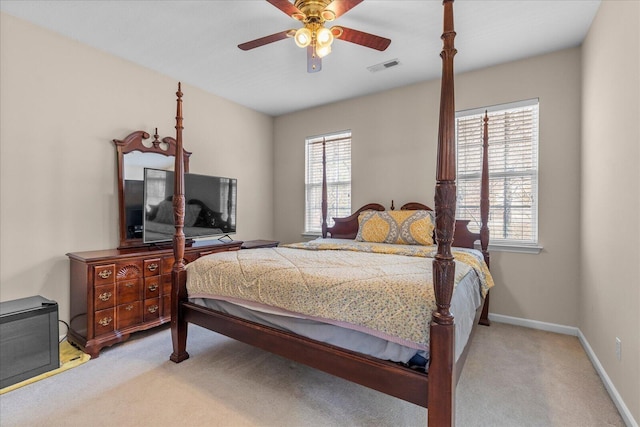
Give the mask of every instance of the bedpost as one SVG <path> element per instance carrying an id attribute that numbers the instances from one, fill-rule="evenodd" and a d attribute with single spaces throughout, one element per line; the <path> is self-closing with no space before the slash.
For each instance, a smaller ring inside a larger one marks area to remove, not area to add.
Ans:
<path id="1" fill-rule="evenodd" d="M 322 201 L 321 205 L 322 215 L 322 237 L 325 238 L 327 237 L 327 217 L 328 213 L 327 192 L 326 166 L 326 143 L 323 137 L 322 146 L 322 169 L 323 173 L 322 176 Z"/>
<path id="2" fill-rule="evenodd" d="M 486 263 L 489 267 L 490 261 L 490 256 L 488 251 L 489 235 L 488 219 L 489 217 L 489 182 L 488 159 L 489 138 L 488 135 L 488 113 L 486 110 L 483 120 L 483 155 L 482 164 L 481 187 L 481 199 L 480 203 L 481 207 L 481 224 L 480 233 L 481 249 Z"/>
<path id="3" fill-rule="evenodd" d="M 490 234 L 488 225 L 489 211 L 489 182 L 488 151 L 489 147 L 488 126 L 488 113 L 486 110 L 483 120 L 483 155 L 482 164 L 481 187 L 481 197 L 480 204 L 481 222 L 480 235 L 481 249 L 487 266 L 490 266 L 490 256 L 488 248 Z M 490 321 L 488 317 L 489 301 L 490 294 L 487 293 L 479 322 L 481 325 L 490 326 Z"/>
<path id="4" fill-rule="evenodd" d="M 454 370 L 455 342 L 454 319 L 450 309 L 455 273 L 455 265 L 451 250 L 455 226 L 456 194 L 455 101 L 453 59 L 456 52 L 454 45 L 455 36 L 453 14 L 453 0 L 444 0 L 443 35 L 443 48 L 440 55 L 442 59 L 442 73 L 440 111 L 435 198 L 437 252 L 433 265 L 434 288 L 437 307 L 431 326 L 429 379 L 428 386 L 428 426 L 453 426 L 455 422 L 455 385 Z"/>
<path id="5" fill-rule="evenodd" d="M 175 227 L 175 233 L 173 239 L 174 262 L 172 272 L 171 312 L 171 326 L 173 349 L 170 359 L 177 363 L 190 357 L 186 351 L 187 325 L 180 309 L 180 301 L 186 297 L 186 275 L 184 259 L 185 246 L 184 223 L 185 202 L 184 189 L 184 157 L 182 135 L 183 125 L 181 84 L 178 82 L 176 124 L 176 147 L 174 173 L 174 188 L 173 203 Z"/>

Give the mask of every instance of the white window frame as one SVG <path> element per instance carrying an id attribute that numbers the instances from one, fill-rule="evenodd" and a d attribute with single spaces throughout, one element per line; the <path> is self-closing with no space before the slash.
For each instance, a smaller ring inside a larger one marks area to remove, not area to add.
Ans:
<path id="1" fill-rule="evenodd" d="M 343 131 L 305 138 L 305 199 L 304 236 L 316 237 L 322 234 L 322 144 L 324 140 L 326 149 L 327 187 L 328 200 L 327 209 L 327 226 L 333 226 L 333 217 L 344 217 L 351 214 L 351 149 L 352 137 L 351 130 Z"/>
<path id="2" fill-rule="evenodd" d="M 507 138 L 506 133 L 495 130 L 492 136 L 491 118 L 507 113 L 515 113 L 529 110 L 533 117 L 531 137 L 527 140 L 531 143 L 527 158 L 530 163 L 526 169 L 494 171 L 489 166 L 490 198 L 491 206 L 489 219 L 490 239 L 490 249 L 530 253 L 539 253 L 542 248 L 539 243 L 538 203 L 539 143 L 539 98 L 525 100 L 456 112 L 456 145 L 458 152 L 457 178 L 458 182 L 458 201 L 457 218 L 470 220 L 469 229 L 475 232 L 479 232 L 480 220 L 478 215 L 469 213 L 470 211 L 465 209 L 462 185 L 463 181 L 472 182 L 477 181 L 479 189 L 481 175 L 481 171 L 477 170 L 467 172 L 461 161 L 460 150 L 464 149 L 459 146 L 459 119 L 472 120 L 477 120 L 479 130 L 474 130 L 472 139 L 478 138 L 477 143 L 482 144 L 483 126 L 483 118 L 486 112 L 489 117 L 489 147 L 490 163 L 495 160 L 496 152 L 491 150 L 492 139 L 502 141 Z M 492 177 L 499 180 L 511 177 L 522 177 L 531 182 L 531 204 L 527 213 L 530 219 L 526 224 L 531 227 L 530 238 L 523 239 L 503 237 L 503 230 L 495 228 L 507 226 L 504 221 L 491 221 L 497 213 L 509 218 L 508 205 L 506 195 L 499 201 L 492 196 L 491 185 Z M 502 208 L 501 212 L 496 212 L 496 206 L 500 206 L 501 201 Z M 507 150 L 500 158 L 506 160 Z M 471 141 L 468 146 L 476 145 L 476 141 Z M 471 207 L 475 209 L 475 203 L 470 203 Z"/>

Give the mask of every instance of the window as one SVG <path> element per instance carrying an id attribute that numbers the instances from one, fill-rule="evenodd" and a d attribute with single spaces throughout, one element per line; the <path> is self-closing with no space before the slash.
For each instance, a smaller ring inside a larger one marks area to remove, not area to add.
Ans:
<path id="1" fill-rule="evenodd" d="M 165 200 L 167 192 L 166 189 L 166 172 L 162 170 L 148 169 L 147 168 L 145 177 L 146 181 L 146 187 L 147 196 L 146 194 L 147 209 L 160 203 Z M 126 186 L 126 179 L 125 184 Z"/>
<path id="2" fill-rule="evenodd" d="M 489 117 L 488 127 L 489 141 L 489 180 L 490 208 L 489 219 L 490 239 L 492 244 L 519 247 L 538 246 L 538 220 L 537 216 L 538 182 L 538 99 L 524 101 L 479 109 L 457 112 L 456 117 L 457 163 L 457 218 L 470 220 L 469 226 L 471 230 L 478 231 L 480 227 L 480 189 L 482 158 L 483 118 L 486 110 Z"/>
<path id="3" fill-rule="evenodd" d="M 323 142 L 325 146 L 326 155 L 328 226 L 333 226 L 333 217 L 343 217 L 351 215 L 351 131 L 345 131 L 340 133 L 306 138 L 306 163 L 305 196 L 306 201 L 305 214 L 305 233 L 318 233 L 322 231 L 322 184 Z"/>
<path id="4" fill-rule="evenodd" d="M 233 202 L 237 200 L 237 181 L 233 179 L 219 177 L 219 194 L 218 205 L 222 215 L 222 220 L 228 222 L 229 226 L 235 230 L 236 214 L 236 203 Z"/>

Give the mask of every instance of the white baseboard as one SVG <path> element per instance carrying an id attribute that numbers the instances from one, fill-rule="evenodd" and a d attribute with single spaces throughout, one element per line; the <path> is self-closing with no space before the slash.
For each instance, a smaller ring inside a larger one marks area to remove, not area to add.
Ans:
<path id="1" fill-rule="evenodd" d="M 578 331 L 578 337 L 589 358 L 602 380 L 604 385 L 621 415 L 627 427 L 639 427 L 633 416 L 607 374 L 585 337 L 579 329 Z"/>
<path id="2" fill-rule="evenodd" d="M 568 335 L 577 336 L 579 331 L 577 327 L 572 327 L 558 324 L 550 323 L 527 319 L 508 316 L 504 315 L 489 313 L 489 319 L 492 321 L 520 326 Z"/>
<path id="3" fill-rule="evenodd" d="M 615 404 L 621 416 L 627 427 L 639 427 L 639 426 L 609 377 L 587 340 L 579 328 L 527 319 L 489 313 L 489 319 L 498 323 L 503 323 L 552 332 L 569 335 L 578 337 L 582 346 L 601 379 L 614 404 Z"/>

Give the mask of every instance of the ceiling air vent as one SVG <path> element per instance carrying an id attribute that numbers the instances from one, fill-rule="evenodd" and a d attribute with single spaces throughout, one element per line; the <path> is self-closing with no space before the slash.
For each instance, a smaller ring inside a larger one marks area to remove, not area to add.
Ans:
<path id="1" fill-rule="evenodd" d="M 382 63 L 367 67 L 367 69 L 371 72 L 376 72 L 384 70 L 399 65 L 400 63 L 398 59 L 393 59 Z"/>

